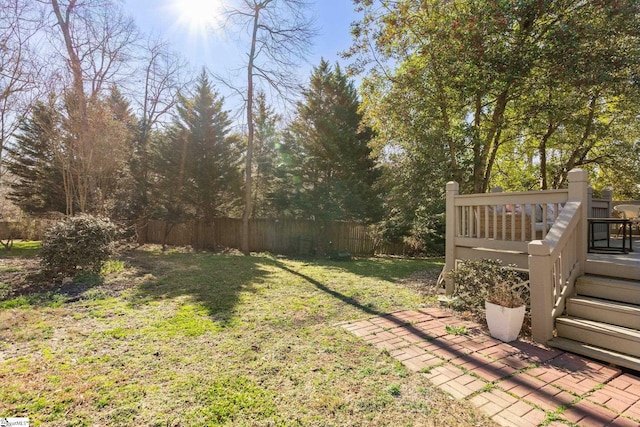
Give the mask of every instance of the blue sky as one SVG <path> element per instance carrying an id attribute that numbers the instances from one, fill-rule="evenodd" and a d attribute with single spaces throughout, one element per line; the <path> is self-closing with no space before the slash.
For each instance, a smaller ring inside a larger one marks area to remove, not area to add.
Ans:
<path id="1" fill-rule="evenodd" d="M 190 34 L 186 23 L 180 21 L 176 5 L 208 0 L 148 0 L 124 0 L 125 9 L 132 14 L 137 24 L 144 32 L 160 35 L 171 41 L 175 50 L 181 52 L 196 71 L 205 66 L 215 73 L 227 75 L 235 68 L 241 66 L 244 53 L 238 51 L 231 33 L 210 33 L 206 36 Z M 318 33 L 305 66 L 301 67 L 298 74 L 302 83 L 306 82 L 313 66 L 319 64 L 321 56 L 331 62 L 340 61 L 339 52 L 348 49 L 351 43 L 351 37 L 349 31 L 350 23 L 358 18 L 351 0 L 315 0 L 310 11 L 315 17 Z M 345 65 L 343 60 L 340 65 Z M 220 0 L 209 0 L 213 2 Z"/>

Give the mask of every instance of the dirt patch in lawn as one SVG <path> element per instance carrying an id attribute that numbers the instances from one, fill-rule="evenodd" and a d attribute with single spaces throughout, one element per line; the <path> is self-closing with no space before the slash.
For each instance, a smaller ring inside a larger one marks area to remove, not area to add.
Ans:
<path id="1" fill-rule="evenodd" d="M 429 270 L 417 271 L 405 279 L 399 280 L 399 284 L 407 287 L 417 292 L 425 297 L 431 297 L 439 295 L 443 292 L 438 285 L 438 281 L 441 273 L 441 269 L 431 269 Z"/>
<path id="2" fill-rule="evenodd" d="M 36 278 L 40 271 L 38 260 L 31 258 L 6 258 L 0 260 L 0 283 L 2 283 L 3 292 L 0 295 L 0 300 L 35 292 L 44 287 L 43 284 L 38 281 L 34 283 Z"/>
<path id="3" fill-rule="evenodd" d="M 147 280 L 152 273 L 149 263 L 139 262 L 135 256 L 124 254 L 121 258 L 126 265 L 123 270 L 106 274 L 101 277 L 90 274 L 80 274 L 72 280 L 64 280 L 64 283 L 58 283 L 50 280 L 42 275 L 38 258 L 8 258 L 0 259 L 0 301 L 7 300 L 23 296 L 34 296 L 46 294 L 59 296 L 68 302 L 81 300 L 87 297 L 90 290 L 93 295 L 96 291 L 105 296 L 118 296 L 127 290 L 136 288 L 142 281 Z"/>

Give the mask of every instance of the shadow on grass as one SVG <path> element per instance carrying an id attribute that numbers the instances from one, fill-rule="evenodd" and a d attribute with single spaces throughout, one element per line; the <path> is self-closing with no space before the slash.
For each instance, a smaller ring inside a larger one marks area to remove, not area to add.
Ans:
<path id="1" fill-rule="evenodd" d="M 289 267 L 280 262 L 275 261 L 275 265 L 279 268 L 287 272 L 303 279 L 314 286 L 321 291 L 326 293 L 337 299 L 362 311 L 368 314 L 379 316 L 384 314 L 366 305 L 362 304 L 353 298 L 345 295 L 328 287 L 328 286 L 313 278 Z"/>
<path id="2" fill-rule="evenodd" d="M 56 307 L 66 303 L 71 303 L 87 298 L 90 293 L 104 284 L 103 277 L 90 273 L 78 275 L 72 282 L 64 284 L 53 282 L 39 271 L 29 272 L 18 270 L 14 273 L 22 274 L 22 278 L 9 284 L 0 281 L 0 308 L 14 308 L 26 306 L 40 307 L 51 306 Z M 6 278 L 6 272 L 2 272 L 0 277 Z"/>
<path id="3" fill-rule="evenodd" d="M 140 285 L 130 299 L 130 304 L 134 306 L 152 301 L 159 301 L 183 297 L 188 297 L 206 309 L 210 315 L 222 320 L 230 318 L 239 300 L 240 292 L 255 292 L 255 284 L 261 283 L 269 272 L 263 267 L 273 262 L 267 257 L 252 257 L 206 253 L 173 253 L 148 256 L 144 260 L 154 277 Z"/>
<path id="4" fill-rule="evenodd" d="M 331 288 L 317 280 L 276 261 L 275 263 L 277 267 L 291 274 L 298 276 L 314 286 L 321 291 L 326 293 L 339 300 L 369 315 L 384 318 L 399 327 L 403 327 L 413 335 L 421 339 L 429 341 L 434 338 L 427 333 L 415 327 L 411 322 L 404 318 L 396 316 L 392 313 L 387 313 L 379 311 L 367 305 L 362 304 L 354 298 L 345 295 Z"/>
<path id="5" fill-rule="evenodd" d="M 73 302 L 83 298 L 91 290 L 103 284 L 103 278 L 98 275 L 88 273 L 80 274 L 70 283 L 56 281 L 44 274 L 39 261 L 35 256 L 38 249 L 35 244 L 30 247 L 22 247 L 8 252 L 13 255 L 9 256 L 4 251 L 0 257 L 0 308 L 13 308 L 27 306 L 58 306 L 64 303 Z M 34 242 L 38 247 L 40 242 Z"/>
<path id="6" fill-rule="evenodd" d="M 62 283 L 55 281 L 43 274 L 38 256 L 41 246 L 41 241 L 26 241 L 16 240 L 10 250 L 0 249 L 0 308 L 12 308 L 24 306 L 58 306 L 64 303 L 74 302 L 82 298 L 91 290 L 103 284 L 103 277 L 88 272 L 78 274 L 71 283 Z"/>
<path id="7" fill-rule="evenodd" d="M 354 259 L 347 261 L 313 260 L 305 260 L 308 264 L 315 265 L 346 272 L 363 277 L 375 278 L 387 281 L 394 282 L 407 278 L 413 273 L 420 271 L 436 269 L 441 270 L 444 264 L 444 260 L 439 258 L 429 259 L 382 258 L 371 258 L 367 259 Z"/>

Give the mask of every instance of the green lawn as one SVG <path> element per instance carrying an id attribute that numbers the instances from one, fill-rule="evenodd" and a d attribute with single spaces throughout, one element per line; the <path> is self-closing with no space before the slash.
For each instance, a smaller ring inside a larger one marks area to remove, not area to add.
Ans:
<path id="1" fill-rule="evenodd" d="M 389 356 L 342 329 L 337 323 L 397 310 L 416 308 L 427 301 L 414 290 L 397 283 L 416 272 L 442 267 L 441 260 L 367 259 L 344 262 L 290 260 L 267 256 L 244 256 L 138 250 L 124 258 L 103 281 L 50 289 L 39 296 L 7 296 L 0 309 L 0 417 L 30 417 L 31 425 L 174 426 L 226 425 L 241 426 L 358 426 L 367 425 L 410 426 L 472 426 L 493 424 L 468 403 L 455 401 L 435 388 L 419 373 L 412 373 Z M 0 268 L 11 260 L 2 253 Z"/>
<path id="2" fill-rule="evenodd" d="M 10 250 L 0 249 L 0 258 L 32 257 L 36 256 L 41 246 L 41 242 L 37 241 L 14 241 L 12 245 Z"/>

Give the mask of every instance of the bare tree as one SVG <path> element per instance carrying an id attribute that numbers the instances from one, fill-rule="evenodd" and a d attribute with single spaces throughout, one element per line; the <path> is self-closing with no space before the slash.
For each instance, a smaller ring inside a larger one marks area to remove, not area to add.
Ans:
<path id="1" fill-rule="evenodd" d="M 53 46 L 63 58 L 71 79 L 71 87 L 66 91 L 65 98 L 68 116 L 69 143 L 64 154 L 64 182 L 67 201 L 67 214 L 74 214 L 74 201 L 78 204 L 80 211 L 86 211 L 89 207 L 89 199 L 96 186 L 95 163 L 102 160 L 95 155 L 93 141 L 101 135 L 92 132 L 90 121 L 90 104 L 97 101 L 102 89 L 124 77 L 127 61 L 131 59 L 131 54 L 137 34 L 133 20 L 123 14 L 121 5 L 109 0 L 41 0 L 49 6 L 55 21 L 52 27 Z M 56 40 L 62 43 L 63 48 L 58 46 Z"/>
<path id="2" fill-rule="evenodd" d="M 44 22 L 33 3 L 29 0 L 5 0 L 0 5 L 0 159 L 3 159 L 3 150 L 20 122 L 29 112 L 34 102 L 42 92 L 38 82 L 43 80 L 41 73 L 43 66 L 36 58 L 34 46 L 34 41 Z M 0 168 L 0 177 L 4 174 Z"/>
<path id="3" fill-rule="evenodd" d="M 141 117 L 142 125 L 141 131 L 147 136 L 149 131 L 155 127 L 158 123 L 175 105 L 178 98 L 178 93 L 189 83 L 186 75 L 187 63 L 183 58 L 169 49 L 169 43 L 160 39 L 148 38 L 143 46 L 139 48 L 142 53 L 140 58 L 142 81 L 135 81 L 141 87 L 143 92 L 134 97 L 138 103 L 138 112 Z"/>
<path id="4" fill-rule="evenodd" d="M 252 186 L 254 135 L 254 94 L 258 83 L 263 83 L 285 99 L 288 93 L 296 89 L 297 81 L 295 77 L 299 62 L 306 56 L 315 32 L 312 19 L 306 13 L 310 3 L 305 0 L 242 0 L 241 5 L 230 13 L 230 20 L 244 31 L 249 38 L 249 43 L 246 61 L 246 90 L 243 94 L 247 124 L 247 146 L 245 164 L 245 183 L 244 206 L 242 221 L 242 252 L 249 255 L 249 220 L 252 210 Z"/>
<path id="5" fill-rule="evenodd" d="M 135 157 L 132 168 L 136 187 L 135 192 L 136 200 L 139 206 L 138 219 L 143 220 L 148 216 L 149 194 L 149 142 L 150 134 L 154 128 L 158 127 L 176 104 L 180 91 L 187 85 L 189 80 L 186 75 L 187 63 L 183 58 L 169 49 L 169 43 L 149 36 L 138 49 L 139 55 L 140 69 L 136 74 L 142 77 L 135 80 L 134 98 L 139 119 L 137 136 L 133 153 Z"/>

